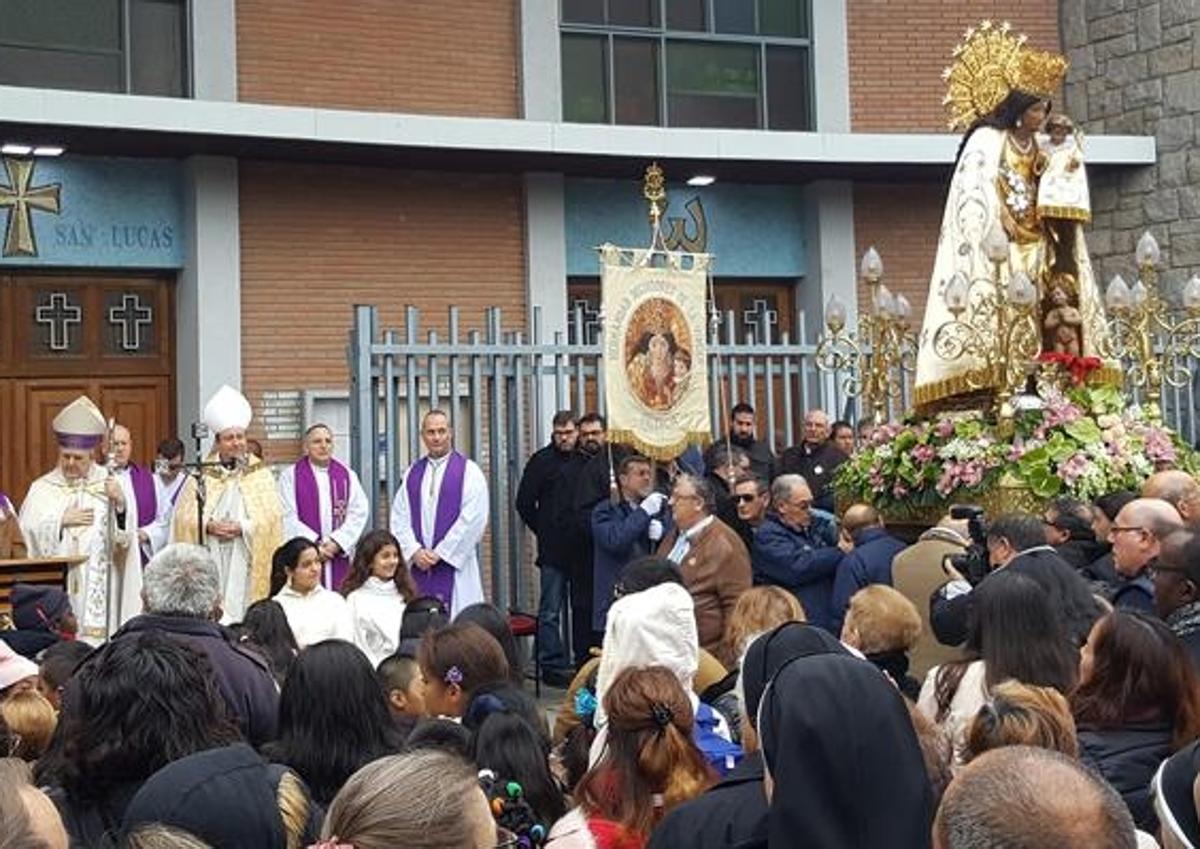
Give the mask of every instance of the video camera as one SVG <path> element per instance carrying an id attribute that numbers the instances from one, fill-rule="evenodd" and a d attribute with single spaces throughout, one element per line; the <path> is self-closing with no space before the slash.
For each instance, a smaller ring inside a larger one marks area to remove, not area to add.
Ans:
<path id="1" fill-rule="evenodd" d="M 951 566 L 973 586 L 977 585 L 990 571 L 990 560 L 986 544 L 987 532 L 983 508 L 972 505 L 958 505 L 951 507 L 950 518 L 957 520 L 967 520 L 970 542 L 966 551 L 960 554 L 947 554 L 944 559 L 944 566 Z"/>

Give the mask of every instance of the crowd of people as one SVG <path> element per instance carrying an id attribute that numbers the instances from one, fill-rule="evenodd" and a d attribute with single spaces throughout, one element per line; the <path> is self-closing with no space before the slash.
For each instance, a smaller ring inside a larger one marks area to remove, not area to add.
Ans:
<path id="1" fill-rule="evenodd" d="M 1090 503 L 1058 498 L 1041 515 L 1009 514 L 971 523 L 948 516 L 913 541 L 899 540 L 869 503 L 831 510 L 831 475 L 854 450 L 855 431 L 811 410 L 802 444 L 776 454 L 755 436 L 754 410 L 739 404 L 721 441 L 664 465 L 606 441 L 603 417 L 556 414 L 551 443 L 528 460 L 515 507 L 537 539 L 541 584 L 538 665 L 521 652 L 506 613 L 486 603 L 466 531 L 487 526 L 476 466 L 453 450 L 448 417 L 435 411 L 421 423 L 428 455 L 410 469 L 391 506 L 392 526 L 334 537 L 353 511 L 337 496 L 358 484 L 332 466 L 327 428 L 310 431 L 306 459 L 272 489 L 288 520 L 263 569 L 267 585 L 255 590 L 256 530 L 195 544 L 147 530 L 148 556 L 138 567 L 138 610 L 101 639 L 86 639 L 74 594 L 52 586 L 17 585 L 12 594 L 12 626 L 0 638 L 0 847 L 318 847 L 324 849 L 533 847 L 623 849 L 686 847 L 1187 847 L 1200 845 L 1200 484 L 1183 470 L 1160 469 L 1138 493 L 1111 493 Z M 219 471 L 229 493 L 255 464 L 244 461 L 244 428 L 226 440 L 236 463 Z M 538 704 L 526 679 L 539 664 L 545 681 L 565 688 L 559 704 Z M 225 506 L 245 512 L 257 503 L 248 489 Z M 243 554 L 230 557 L 231 540 L 246 538 Z"/>

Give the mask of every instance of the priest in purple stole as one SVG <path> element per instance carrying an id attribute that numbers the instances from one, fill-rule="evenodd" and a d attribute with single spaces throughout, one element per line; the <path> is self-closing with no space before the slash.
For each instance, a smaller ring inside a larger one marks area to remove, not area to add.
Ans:
<path id="1" fill-rule="evenodd" d="M 141 566 L 145 566 L 153 555 L 166 544 L 169 528 L 165 523 L 161 522 L 153 473 L 130 461 L 133 447 L 130 431 L 120 424 L 113 426 L 109 450 L 115 465 L 114 474 L 122 489 L 124 496 L 124 506 L 122 529 L 133 531 L 136 527 Z"/>
<path id="2" fill-rule="evenodd" d="M 321 584 L 327 589 L 338 590 L 349 569 L 355 546 L 365 530 L 369 516 L 369 506 L 366 495 L 355 472 L 333 457 L 334 443 L 332 431 L 325 424 L 315 424 L 305 432 L 305 457 L 279 473 L 278 486 L 283 515 L 285 540 L 300 536 L 317 543 L 322 563 Z"/>
<path id="3" fill-rule="evenodd" d="M 448 607 L 452 618 L 465 607 L 484 600 L 477 550 L 487 524 L 489 505 L 487 482 L 477 464 L 452 449 L 452 433 L 448 416 L 440 410 L 433 410 L 422 419 L 421 436 L 428 453 L 408 469 L 392 503 L 391 530 L 401 544 L 401 551 L 421 594 L 440 598 Z"/>

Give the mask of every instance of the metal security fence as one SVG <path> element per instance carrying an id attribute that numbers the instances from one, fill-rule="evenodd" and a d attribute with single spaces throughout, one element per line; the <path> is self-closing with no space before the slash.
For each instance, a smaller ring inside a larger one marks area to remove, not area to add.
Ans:
<path id="1" fill-rule="evenodd" d="M 376 517 L 385 515 L 407 466 L 421 455 L 420 418 L 427 409 L 442 408 L 452 415 L 457 447 L 480 465 L 489 484 L 490 519 L 481 557 L 493 601 L 501 607 L 531 605 L 534 597 L 531 572 L 533 542 L 513 508 L 520 475 L 529 456 L 548 442 L 552 415 L 558 409 L 605 412 L 600 328 L 575 306 L 568 338 L 560 331 L 546 336 L 540 307 L 533 310 L 532 333 L 505 330 L 500 306 L 485 310 L 480 327 L 465 329 L 459 309 L 450 307 L 444 332 L 421 328 L 421 311 L 408 306 L 400 330 L 381 330 L 376 306 L 355 306 L 348 353 L 351 375 L 351 462 L 363 480 Z M 760 435 L 779 452 L 801 440 L 804 411 L 817 408 L 856 424 L 861 411 L 858 399 L 846 394 L 847 372 L 824 372 L 816 366 L 816 345 L 785 331 L 777 334 L 765 315 L 757 327 L 737 328 L 738 315 L 725 313 L 709 342 L 710 408 L 714 434 L 723 433 L 726 409 L 743 400 L 756 408 Z M 1165 418 L 1189 442 L 1196 440 L 1195 384 L 1180 388 L 1167 387 L 1162 401 Z M 889 413 L 898 418 L 909 405 L 911 375 Z M 798 312 L 793 326 L 803 331 L 804 315 Z"/>

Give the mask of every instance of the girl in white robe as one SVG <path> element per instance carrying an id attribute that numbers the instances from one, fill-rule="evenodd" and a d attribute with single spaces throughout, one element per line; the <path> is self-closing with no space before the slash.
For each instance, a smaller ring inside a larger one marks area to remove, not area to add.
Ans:
<path id="1" fill-rule="evenodd" d="M 367 534 L 357 545 L 352 565 L 339 590 L 346 597 L 352 625 L 353 642 L 368 658 L 374 668 L 397 650 L 405 604 L 417 594 L 412 578 L 401 556 L 399 541 L 387 530 L 376 530 Z"/>
<path id="2" fill-rule="evenodd" d="M 273 598 L 283 608 L 298 645 L 302 649 L 307 646 L 328 639 L 338 639 L 353 643 L 353 632 L 348 604 L 339 593 L 326 589 L 320 584 L 321 562 L 316 543 L 298 536 L 288 541 L 275 552 L 273 565 L 283 570 L 287 578 L 286 583 Z"/>

